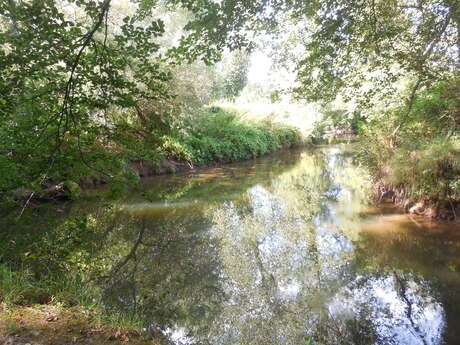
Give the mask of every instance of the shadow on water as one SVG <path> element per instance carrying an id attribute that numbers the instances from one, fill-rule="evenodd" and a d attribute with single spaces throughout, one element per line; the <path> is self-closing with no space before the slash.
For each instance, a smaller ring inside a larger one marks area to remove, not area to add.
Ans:
<path id="1" fill-rule="evenodd" d="M 346 146 L 330 146 L 311 150 L 287 151 L 252 161 L 173 176 L 154 177 L 145 181 L 142 190 L 114 203 L 93 205 L 77 204 L 55 220 L 59 225 L 68 222 L 78 213 L 85 229 L 82 241 L 87 244 L 89 261 L 82 273 L 90 283 L 99 287 L 102 299 L 107 308 L 118 312 L 135 313 L 143 319 L 146 328 L 160 329 L 176 344 L 312 344 L 460 344 L 460 231 L 453 226 L 403 214 L 389 205 L 373 208 L 365 206 L 370 183 L 366 171 L 353 164 L 353 152 Z"/>

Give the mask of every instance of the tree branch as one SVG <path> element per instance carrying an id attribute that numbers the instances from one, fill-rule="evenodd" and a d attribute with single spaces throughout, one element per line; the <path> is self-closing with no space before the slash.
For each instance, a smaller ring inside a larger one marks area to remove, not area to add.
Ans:
<path id="1" fill-rule="evenodd" d="M 438 34 L 432 42 L 427 46 L 426 51 L 422 55 L 422 61 L 420 69 L 422 71 L 418 78 L 418 79 L 412 90 L 408 100 L 406 115 L 404 117 L 398 125 L 393 131 L 390 137 L 390 147 L 393 148 L 395 147 L 395 141 L 396 135 L 403 125 L 411 113 L 416 96 L 416 94 L 422 83 L 424 78 L 423 71 L 423 66 L 424 64 L 432 53 L 437 43 L 441 40 L 442 36 L 445 32 L 450 22 L 451 18 L 452 11 L 449 12 Z"/>

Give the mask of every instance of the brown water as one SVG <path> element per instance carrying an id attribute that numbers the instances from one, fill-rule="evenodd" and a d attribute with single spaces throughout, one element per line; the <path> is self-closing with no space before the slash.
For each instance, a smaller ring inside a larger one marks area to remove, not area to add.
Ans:
<path id="1" fill-rule="evenodd" d="M 143 319 L 147 329 L 163 332 L 173 342 L 179 344 L 291 344 L 296 345 L 319 344 L 460 344 L 460 227 L 403 214 L 389 204 L 371 208 L 366 203 L 370 182 L 365 170 L 354 164 L 352 148 L 338 145 L 310 150 L 286 151 L 251 161 L 174 176 L 159 176 L 144 181 L 142 187 L 128 198 L 105 206 L 97 205 L 86 218 L 105 236 L 89 274 L 99 277 L 98 281 L 106 307 L 121 312 L 133 312 Z"/>

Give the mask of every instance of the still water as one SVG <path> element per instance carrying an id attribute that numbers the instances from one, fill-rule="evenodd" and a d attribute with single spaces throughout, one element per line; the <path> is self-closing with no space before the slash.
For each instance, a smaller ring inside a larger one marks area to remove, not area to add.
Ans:
<path id="1" fill-rule="evenodd" d="M 123 312 L 134 312 L 144 320 L 146 328 L 162 333 L 174 344 L 268 345 L 273 344 L 400 344 L 423 345 L 460 344 L 460 229 L 454 225 L 403 214 L 390 205 L 370 206 L 366 202 L 371 185 L 366 171 L 355 164 L 351 147 L 338 145 L 309 150 L 285 151 L 251 161 L 183 174 L 150 178 L 144 181 L 142 188 L 129 197 L 105 207 L 95 207 L 88 217 L 104 236 L 92 270 L 107 308 Z"/>

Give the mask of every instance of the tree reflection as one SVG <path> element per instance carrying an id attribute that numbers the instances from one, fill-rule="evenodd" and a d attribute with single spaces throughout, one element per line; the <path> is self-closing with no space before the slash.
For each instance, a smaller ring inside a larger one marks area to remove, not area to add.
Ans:
<path id="1" fill-rule="evenodd" d="M 359 231 L 362 220 L 359 213 L 365 203 L 368 181 L 365 175 L 335 149 L 303 154 L 296 166 L 244 189 L 238 196 L 226 192 L 224 197 L 212 203 L 144 204 L 129 207 L 99 218 L 101 223 L 116 223 L 105 244 L 107 249 L 99 257 L 102 262 L 110 262 L 100 281 L 106 306 L 124 312 L 134 311 L 144 319 L 147 326 L 163 328 L 175 342 L 206 344 L 303 344 L 310 340 L 326 344 L 440 344 L 444 324 L 444 311 L 434 297 L 431 285 L 404 270 L 372 270 L 368 259 L 375 257 L 361 250 L 380 252 L 364 241 Z"/>
<path id="2" fill-rule="evenodd" d="M 437 285 L 435 276 L 453 291 L 460 285 L 458 273 L 451 267 L 457 262 L 458 250 L 452 250 L 452 246 L 442 246 L 437 239 L 413 237 L 409 231 L 383 232 L 362 230 L 368 224 L 376 224 L 372 217 L 364 221 L 361 212 L 366 204 L 369 181 L 367 174 L 353 163 L 351 158 L 335 148 L 326 148 L 239 167 L 203 172 L 186 179 L 172 177 L 160 181 L 151 189 L 168 200 L 131 201 L 123 204 L 85 209 L 85 230 L 95 242 L 90 244 L 90 261 L 85 263 L 84 275 L 88 283 L 99 287 L 106 308 L 122 313 L 133 313 L 142 319 L 147 328 L 160 329 L 177 343 L 198 344 L 283 344 L 302 345 L 311 342 L 325 344 L 441 344 L 446 322 L 455 322 L 451 315 L 460 315 L 459 311 L 446 303 L 458 304 L 458 297 L 435 292 L 447 290 Z M 451 332 L 446 339 L 455 344 L 455 334 Z M 408 225 L 398 220 L 397 224 L 407 230 Z M 432 262 L 441 262 L 441 269 Z M 276 165 L 285 162 L 283 169 Z"/>
<path id="3" fill-rule="evenodd" d="M 364 272 L 355 258 L 352 242 L 343 234 L 356 229 L 359 216 L 349 210 L 363 204 L 363 186 L 353 185 L 348 162 L 333 152 L 329 155 L 309 156 L 292 175 L 281 176 L 267 188 L 256 186 L 250 190 L 245 201 L 220 205 L 210 212 L 214 223 L 213 235 L 222 240 L 221 255 L 224 272 L 229 279 L 224 289 L 231 298 L 227 301 L 211 328 L 209 344 L 303 344 L 307 336 L 318 342 L 329 344 L 440 344 L 444 325 L 442 307 L 431 297 L 433 293 L 430 285 L 411 276 L 396 274 L 377 275 Z"/>
<path id="4" fill-rule="evenodd" d="M 108 307 L 123 312 L 134 312 L 145 320 L 146 326 L 162 328 L 175 342 L 206 344 L 305 344 L 309 341 L 326 344 L 441 344 L 445 325 L 445 312 L 435 293 L 435 287 L 425 279 L 426 272 L 414 272 L 410 254 L 406 257 L 403 248 L 393 247 L 397 242 L 379 242 L 378 237 L 361 232 L 363 220 L 360 214 L 366 200 L 369 181 L 365 173 L 353 165 L 351 160 L 334 148 L 303 154 L 297 165 L 267 178 L 257 179 L 251 172 L 245 183 L 236 189 L 229 184 L 220 197 L 214 187 L 202 189 L 214 193 L 210 204 L 201 192 L 193 194 L 200 202 L 190 202 L 192 188 L 187 188 L 185 202 L 173 204 L 150 203 L 129 205 L 108 215 L 96 216 L 100 227 L 111 228 L 98 259 L 106 271 L 98 273 L 104 301 Z M 207 181 L 213 186 L 219 185 L 219 178 Z M 238 190 L 237 196 L 230 190 Z M 388 255 L 393 260 L 385 261 Z"/>
<path id="5" fill-rule="evenodd" d="M 109 256 L 113 263 L 107 268 L 106 273 L 100 276 L 99 283 L 103 288 L 103 301 L 108 307 L 124 313 L 134 312 L 144 320 L 147 327 L 158 327 L 164 329 L 171 327 L 181 327 L 185 325 L 190 332 L 203 332 L 213 315 L 219 311 L 220 301 L 223 297 L 221 285 L 220 261 L 217 248 L 218 244 L 216 240 L 207 236 L 205 230 L 207 225 L 200 213 L 193 213 L 189 207 L 186 214 L 181 209 L 167 208 L 162 210 L 145 208 L 133 212 L 119 211 L 117 217 L 117 230 L 112 232 L 106 243 L 107 250 L 101 252 L 100 260 L 104 261 Z"/>

